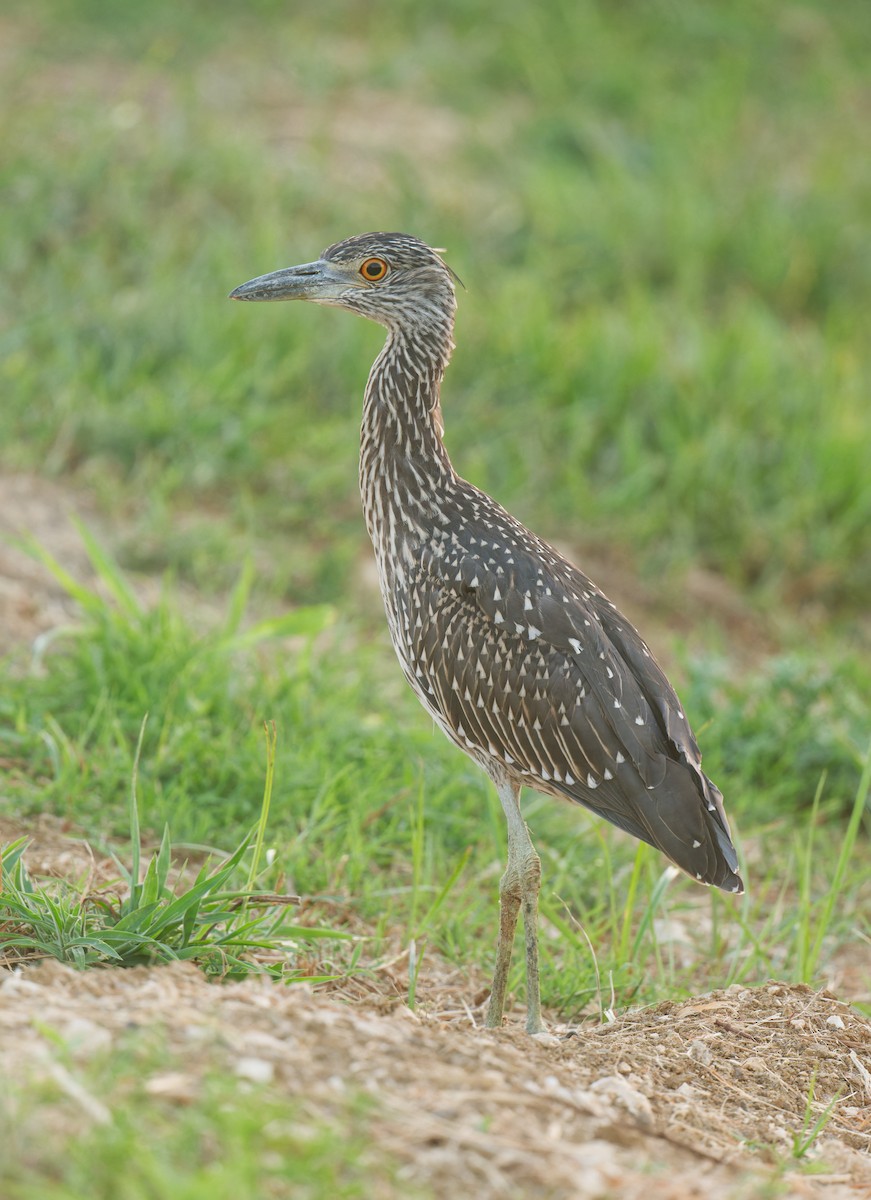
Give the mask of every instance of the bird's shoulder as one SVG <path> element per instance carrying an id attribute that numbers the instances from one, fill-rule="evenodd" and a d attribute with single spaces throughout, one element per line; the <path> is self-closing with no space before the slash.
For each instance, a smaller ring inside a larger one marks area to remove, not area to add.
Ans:
<path id="1" fill-rule="evenodd" d="M 620 614 L 596 584 L 551 545 L 530 531 L 488 496 L 467 484 L 462 500 L 445 527 L 418 552 L 414 582 L 417 587 L 428 588 L 444 599 L 455 596 L 474 609 L 482 626 L 486 623 L 527 640 L 578 654 L 577 640 L 597 653 L 609 626 L 620 624 Z"/>

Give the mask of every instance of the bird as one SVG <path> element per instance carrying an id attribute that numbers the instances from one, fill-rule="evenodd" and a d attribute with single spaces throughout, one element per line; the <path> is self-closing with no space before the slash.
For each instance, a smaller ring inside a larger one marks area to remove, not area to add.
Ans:
<path id="1" fill-rule="evenodd" d="M 495 966 L 484 1026 L 501 1028 L 518 917 L 522 913 L 525 940 L 527 1032 L 542 1034 L 538 934 L 541 864 L 521 811 L 521 788 L 577 802 L 662 853 L 698 882 L 740 895 L 743 886 L 721 792 L 701 769 L 701 753 L 680 702 L 659 664 L 632 624 L 585 574 L 488 495 L 456 473 L 443 441 L 441 384 L 454 348 L 457 277 L 437 250 L 415 237 L 397 232 L 371 232 L 329 245 L 317 260 L 260 275 L 230 292 L 238 301 L 307 301 L 346 310 L 386 326 L 387 338 L 371 368 L 364 394 L 359 467 L 360 491 L 391 639 L 404 675 L 437 726 L 484 770 L 495 786 L 507 823 L 507 866 L 499 885 L 499 921 Z"/>

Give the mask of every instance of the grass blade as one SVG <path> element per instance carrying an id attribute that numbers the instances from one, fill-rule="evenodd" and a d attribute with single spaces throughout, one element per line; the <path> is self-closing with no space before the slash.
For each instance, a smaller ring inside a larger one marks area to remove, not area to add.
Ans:
<path id="1" fill-rule="evenodd" d="M 74 516 L 71 519 L 81 538 L 93 567 L 99 579 L 114 599 L 122 613 L 134 624 L 138 622 L 143 613 L 143 608 L 135 592 L 116 562 L 100 545 L 83 522 Z"/>
<path id="2" fill-rule="evenodd" d="M 139 818 L 137 790 L 139 765 L 148 717 L 146 712 L 141 723 L 133 763 L 129 796 L 129 812 L 131 849 L 130 894 L 121 910 L 132 911 L 138 906 L 141 892 L 139 878 L 141 859 L 141 835 Z"/>
<path id="3" fill-rule="evenodd" d="M 253 855 L 247 881 L 247 890 L 252 890 L 258 874 L 264 844 L 273 788 L 277 741 L 277 733 L 274 721 L 266 721 L 264 725 L 266 744 L 266 773 L 260 814 L 256 830 L 256 836 Z"/>
<path id="4" fill-rule="evenodd" d="M 841 844 L 836 867 L 831 884 L 826 890 L 821 912 L 817 924 L 816 936 L 808 956 L 806 967 L 809 976 L 814 975 L 818 967 L 824 940 L 829 930 L 835 905 L 839 899 L 843 887 L 848 865 L 853 852 L 863 818 L 866 812 L 871 784 L 871 743 L 869 743 L 860 779 L 856 791 L 849 821 Z"/>

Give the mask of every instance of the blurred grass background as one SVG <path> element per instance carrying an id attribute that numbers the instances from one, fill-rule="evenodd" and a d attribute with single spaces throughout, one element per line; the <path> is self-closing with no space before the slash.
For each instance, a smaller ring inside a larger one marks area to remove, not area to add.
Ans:
<path id="1" fill-rule="evenodd" d="M 857 786 L 871 722 L 871 534 L 870 154 L 871 26 L 866 2 L 589 2 L 448 0 L 437 9 L 409 0 L 108 5 L 91 0 L 35 0 L 0 17 L 3 271 L 0 277 L 0 469 L 59 479 L 96 506 L 112 549 L 129 572 L 167 576 L 221 605 L 248 558 L 255 566 L 251 605 L 259 614 L 329 601 L 339 620 L 321 649 L 190 655 L 191 630 L 178 606 L 132 624 L 108 612 L 29 675 L 9 664 L 0 715 L 9 764 L 5 791 L 20 811 L 47 806 L 108 833 L 123 826 L 122 794 L 143 710 L 153 712 L 142 769 L 155 828 L 170 818 L 174 836 L 225 843 L 257 813 L 262 769 L 258 722 L 275 715 L 281 729 L 276 832 L 299 888 L 341 890 L 386 924 L 396 912 L 366 885 L 407 872 L 421 794 L 427 816 L 426 878 L 434 888 L 466 845 L 477 844 L 483 949 L 469 950 L 468 896 L 444 917 L 443 951 L 486 958 L 503 830 L 486 781 L 433 733 L 396 673 L 371 575 L 355 480 L 361 388 L 383 334 L 364 322 L 302 306 L 240 309 L 224 299 L 233 285 L 266 270 L 315 257 L 328 242 L 371 228 L 402 228 L 443 247 L 462 279 L 456 355 L 443 398 L 449 443 L 458 469 L 580 560 L 646 630 L 679 679 L 713 773 L 762 876 L 755 880 L 757 910 L 794 875 L 796 849 L 782 822 L 810 802 L 824 778 L 822 814 L 833 814 L 831 853 Z M 629 871 L 636 848 L 609 830 L 592 835 L 584 815 L 531 800 L 535 827 L 553 842 L 551 869 L 579 903 L 596 905 L 596 871 Z M 823 889 L 831 857 L 816 865 Z"/>
<path id="2" fill-rule="evenodd" d="M 225 585 L 252 537 L 271 547 L 260 579 L 291 599 L 336 597 L 361 546 L 354 463 L 361 384 L 381 331 L 311 311 L 238 313 L 222 297 L 241 278 L 316 255 L 325 244 L 366 228 L 401 227 L 443 246 L 470 289 L 461 298 L 457 355 L 446 398 L 448 435 L 460 469 L 531 521 L 580 544 L 621 545 L 643 573 L 701 564 L 771 603 L 823 603 L 829 615 L 865 615 L 871 575 L 869 344 L 871 165 L 867 151 L 869 25 L 865 4 L 708 3 L 528 4 L 447 3 L 437 14 L 417 3 L 207 4 L 130 6 L 39 0 L 4 20 L 2 461 L 73 477 L 97 490 L 109 510 L 127 510 L 126 561 L 155 571 L 170 564 L 202 586 Z"/>

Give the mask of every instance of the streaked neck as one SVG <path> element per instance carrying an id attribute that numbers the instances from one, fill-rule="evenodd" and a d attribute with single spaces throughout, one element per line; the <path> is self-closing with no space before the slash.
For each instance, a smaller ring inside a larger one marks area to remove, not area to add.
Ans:
<path id="1" fill-rule="evenodd" d="M 379 560 L 396 554 L 405 540 L 421 540 L 434 522 L 442 523 L 442 499 L 456 478 L 442 439 L 443 430 L 440 407 L 441 382 L 452 350 L 452 320 L 446 320 L 438 336 L 417 334 L 415 328 L 390 330 L 386 343 L 371 369 L 366 389 L 361 434 L 360 487 L 367 526 Z"/>

